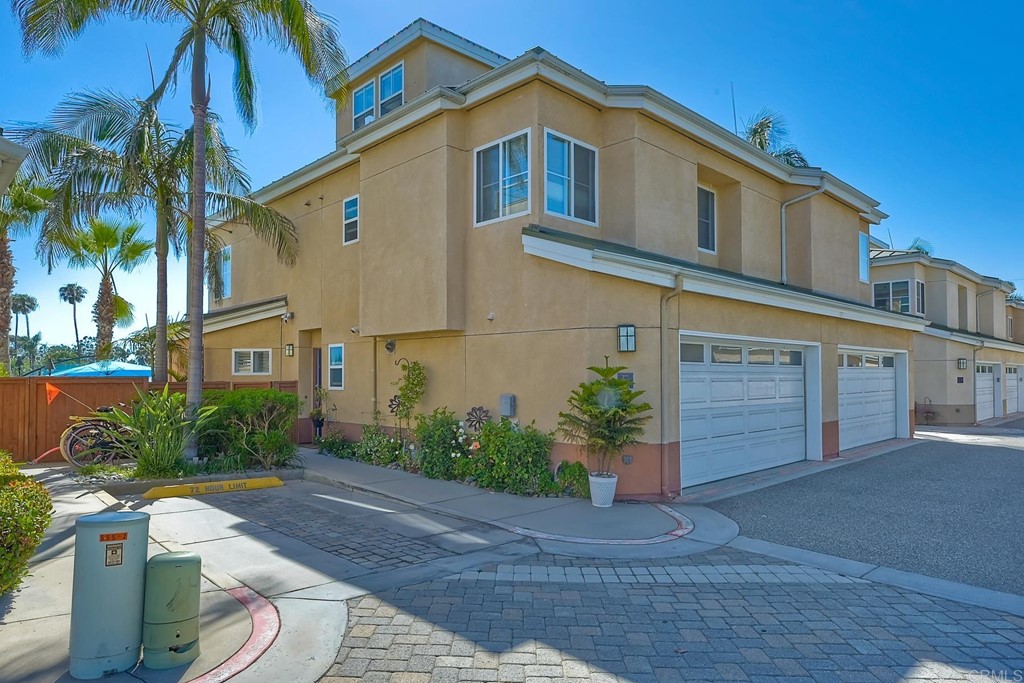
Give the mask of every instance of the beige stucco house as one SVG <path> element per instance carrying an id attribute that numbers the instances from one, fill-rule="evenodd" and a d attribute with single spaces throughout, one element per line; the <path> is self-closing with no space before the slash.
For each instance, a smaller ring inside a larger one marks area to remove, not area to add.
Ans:
<path id="1" fill-rule="evenodd" d="M 209 380 L 297 380 L 307 401 L 315 384 L 329 387 L 341 427 L 354 436 L 378 408 L 385 414 L 402 358 L 422 361 L 430 375 L 423 410 L 445 405 L 460 414 L 477 405 L 551 431 L 570 391 L 596 363 L 624 364 L 655 409 L 643 445 L 617 466 L 620 496 L 669 496 L 684 487 L 805 459 L 818 460 L 867 443 L 910 435 L 913 428 L 911 357 L 913 335 L 926 325 L 920 317 L 874 309 L 869 273 L 869 228 L 886 217 L 871 197 L 821 169 L 787 167 L 714 123 L 647 86 L 608 85 L 537 47 L 511 60 L 420 19 L 350 66 L 351 95 L 337 111 L 337 150 L 255 193 L 294 220 L 302 243 L 298 263 L 289 269 L 240 225 L 222 224 L 227 289 L 206 316 L 205 373 Z M 552 459 L 577 458 L 575 448 L 557 443 Z M 836 362 L 849 354 L 863 359 L 858 366 Z"/>
<path id="2" fill-rule="evenodd" d="M 1021 384 L 1024 374 L 1024 345 L 1014 339 L 1014 330 L 1024 336 L 1024 305 L 1006 298 L 1014 292 L 1014 284 L 997 278 L 981 275 L 957 262 L 933 257 L 918 251 L 873 249 L 870 257 L 874 306 L 920 316 L 931 324 L 914 337 L 913 368 L 917 421 L 935 424 L 968 424 L 1023 411 L 1024 405 Z"/>
<path id="3" fill-rule="evenodd" d="M 17 171 L 21 164 L 27 156 L 28 150 L 4 138 L 0 129 L 0 195 L 6 192 Z"/>

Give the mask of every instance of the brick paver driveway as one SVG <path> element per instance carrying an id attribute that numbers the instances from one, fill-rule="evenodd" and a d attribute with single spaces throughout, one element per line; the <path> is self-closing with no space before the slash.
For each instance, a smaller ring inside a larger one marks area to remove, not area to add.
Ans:
<path id="1" fill-rule="evenodd" d="M 1024 544 L 1020 535 L 1024 525 L 1024 449 L 999 447 L 1000 439 L 988 436 L 993 445 L 976 445 L 931 441 L 710 504 L 712 508 L 735 520 L 745 536 L 1024 596 Z"/>

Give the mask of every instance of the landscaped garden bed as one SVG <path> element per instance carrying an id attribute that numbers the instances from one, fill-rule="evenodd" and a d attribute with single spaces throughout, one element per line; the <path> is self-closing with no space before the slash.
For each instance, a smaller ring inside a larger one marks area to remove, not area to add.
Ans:
<path id="1" fill-rule="evenodd" d="M 0 450 L 0 596 L 16 588 L 28 571 L 28 562 L 41 542 L 52 517 L 52 506 L 49 494 L 44 486 L 23 474 L 14 464 L 9 453 Z"/>

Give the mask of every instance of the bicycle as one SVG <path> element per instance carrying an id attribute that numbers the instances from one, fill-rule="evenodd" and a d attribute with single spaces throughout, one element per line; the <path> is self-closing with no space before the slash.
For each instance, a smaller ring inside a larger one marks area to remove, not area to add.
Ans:
<path id="1" fill-rule="evenodd" d="M 87 417 L 71 416 L 76 422 L 70 426 L 62 433 L 58 448 L 63 458 L 76 467 L 97 464 L 112 464 L 119 456 L 116 438 L 111 434 L 127 434 L 130 430 L 125 427 L 116 425 L 100 416 Z M 95 411 L 99 414 L 113 412 L 113 407 L 100 407 Z"/>

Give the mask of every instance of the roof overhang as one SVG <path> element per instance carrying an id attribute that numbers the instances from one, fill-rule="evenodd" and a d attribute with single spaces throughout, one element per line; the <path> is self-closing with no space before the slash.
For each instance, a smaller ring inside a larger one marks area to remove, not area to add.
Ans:
<path id="1" fill-rule="evenodd" d="M 784 288 L 783 286 L 747 280 L 678 263 L 669 263 L 641 256 L 620 253 L 581 241 L 575 242 L 569 237 L 553 238 L 532 227 L 524 230 L 522 241 L 524 253 L 590 271 L 666 288 L 676 288 L 678 278 L 682 276 L 682 291 L 719 297 L 790 310 L 797 310 L 813 314 L 907 330 L 922 331 L 928 325 L 927 321 L 880 310 L 866 306 Z"/>
<path id="2" fill-rule="evenodd" d="M 214 332 L 239 326 L 266 319 L 283 316 L 287 311 L 287 295 L 208 312 L 204 317 L 203 326 L 204 333 Z"/>
<path id="3" fill-rule="evenodd" d="M 927 335 L 947 340 L 966 344 L 974 347 L 1001 350 L 1024 354 L 1024 344 L 1017 344 L 1011 341 L 994 339 L 966 333 L 947 330 L 939 328 L 930 327 L 922 331 Z"/>
<path id="4" fill-rule="evenodd" d="M 0 195 L 5 192 L 15 176 L 19 167 L 28 154 L 28 150 L 0 136 Z"/>
<path id="5" fill-rule="evenodd" d="M 923 252 L 909 251 L 904 253 L 872 257 L 870 263 L 872 267 L 918 263 L 928 267 L 933 267 L 954 273 L 974 283 L 1001 290 L 1008 295 L 1016 291 L 1013 283 L 994 277 L 982 275 L 958 262 L 952 260 L 933 257 Z"/>

